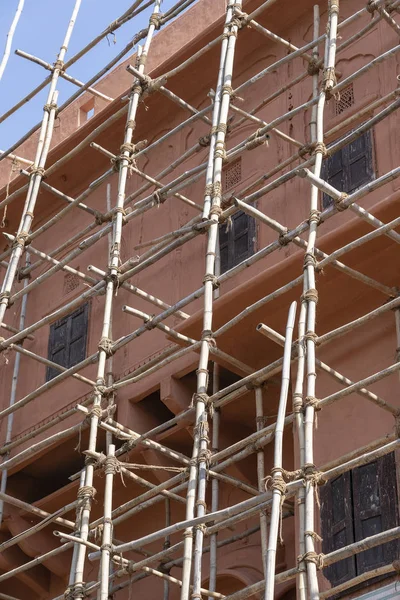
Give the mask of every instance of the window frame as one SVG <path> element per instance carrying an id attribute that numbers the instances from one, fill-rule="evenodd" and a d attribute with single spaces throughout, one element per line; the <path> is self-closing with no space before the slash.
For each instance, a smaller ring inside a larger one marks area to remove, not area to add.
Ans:
<path id="1" fill-rule="evenodd" d="M 89 302 L 87 302 L 74 311 L 51 324 L 49 334 L 47 355 L 48 359 L 55 363 L 68 369 L 80 362 L 80 360 L 75 362 L 70 360 L 70 352 L 71 344 L 76 341 L 81 337 L 83 338 L 83 343 L 82 360 L 86 357 L 88 341 L 89 319 Z M 68 355 L 68 360 L 63 361 L 67 364 L 58 363 L 54 359 L 54 354 L 62 348 L 62 346 L 56 344 L 55 335 L 55 329 L 65 324 L 66 326 L 66 337 L 64 345 L 65 351 Z M 72 324 L 74 317 L 75 317 L 83 313 L 84 323 L 84 330 L 79 337 L 72 337 Z M 46 373 L 46 382 L 50 381 L 55 377 L 62 373 L 51 366 L 47 366 Z"/>
<path id="2" fill-rule="evenodd" d="M 255 219 L 243 211 L 240 210 L 231 216 L 231 225 L 228 221 L 219 225 L 219 239 L 218 239 L 220 259 L 220 274 L 225 273 L 241 263 L 255 253 L 256 241 L 256 226 Z M 235 242 L 247 234 L 248 238 L 247 250 L 245 255 L 237 256 L 235 252 Z M 235 222 L 243 215 L 247 218 L 247 227 L 243 230 L 235 234 Z M 222 251 L 226 246 L 228 249 L 228 258 L 226 268 L 223 267 L 221 256 Z M 230 228 L 225 232 L 227 236 L 226 241 L 221 242 L 221 232 L 222 228 Z"/>
<path id="3" fill-rule="evenodd" d="M 336 173 L 329 175 L 329 165 L 334 156 L 341 156 L 342 169 L 336 174 L 342 172 L 342 181 L 339 189 L 337 185 L 331 184 L 341 192 L 352 193 L 367 183 L 374 180 L 376 176 L 374 142 L 374 135 L 373 130 L 367 130 L 360 136 L 345 146 L 323 161 L 321 173 L 321 178 L 329 184 Z M 366 156 L 367 166 L 366 170 L 367 174 L 366 178 L 360 184 L 353 186 L 351 181 L 350 168 L 356 161 L 349 156 L 351 144 L 362 137 L 365 139 L 365 154 L 358 154 L 358 160 L 362 155 Z M 320 196 L 321 211 L 333 205 L 333 200 L 329 194 L 323 193 Z M 344 161 L 343 157 L 346 157 L 346 161 Z M 347 133 L 353 133 L 351 131 Z"/>
<path id="4" fill-rule="evenodd" d="M 374 534 L 372 533 L 363 534 L 362 529 L 363 518 L 374 517 L 372 505 L 366 512 L 362 507 L 362 497 L 368 497 L 362 484 L 366 484 L 365 474 L 362 470 L 375 465 L 377 486 L 379 497 L 379 510 L 374 512 L 380 517 L 382 532 L 400 525 L 399 502 L 399 495 L 397 483 L 397 463 L 396 452 L 391 452 L 369 463 L 362 465 L 340 475 L 323 486 L 320 492 L 320 511 L 322 543 L 322 550 L 324 554 L 334 551 L 343 545 L 336 546 L 334 542 L 333 503 L 332 486 L 342 478 L 345 491 L 344 502 L 347 521 L 344 526 L 346 539 L 344 546 Z M 350 580 L 357 576 L 389 563 L 396 559 L 400 549 L 400 540 L 396 540 L 362 552 L 331 565 L 324 570 L 324 574 L 333 587 Z M 349 588 L 344 592 L 333 597 L 337 598 L 346 595 L 373 583 L 391 577 L 390 573 Z M 377 553 L 381 548 L 382 558 L 371 564 L 367 559 L 367 554 L 373 552 Z M 343 574 L 343 567 L 347 567 L 347 574 Z"/>

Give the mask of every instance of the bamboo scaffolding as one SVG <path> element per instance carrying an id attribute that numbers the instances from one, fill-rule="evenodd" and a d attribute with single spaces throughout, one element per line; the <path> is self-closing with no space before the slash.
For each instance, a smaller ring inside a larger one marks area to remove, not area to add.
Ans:
<path id="1" fill-rule="evenodd" d="M 315 550 L 315 489 L 319 473 L 329 480 L 398 449 L 398 434 L 389 434 L 317 468 L 318 456 L 314 447 L 315 411 L 356 393 L 398 419 L 398 408 L 367 388 L 400 370 L 399 360 L 354 382 L 314 356 L 318 348 L 349 333 L 394 309 L 398 326 L 399 291 L 338 261 L 343 255 L 385 235 L 397 245 L 399 217 L 384 223 L 358 202 L 400 176 L 398 166 L 348 195 L 321 179 L 321 164 L 326 151 L 329 156 L 394 114 L 400 105 L 397 89 L 375 100 L 328 131 L 324 131 L 324 102 L 376 66 L 396 56 L 399 46 L 382 48 L 381 54 L 337 83 L 336 56 L 377 26 L 399 32 L 400 28 L 391 15 L 399 3 L 373 2 L 338 24 L 338 0 L 329 0 L 327 33 L 319 35 L 319 9 L 315 6 L 313 40 L 299 47 L 258 23 L 258 16 L 275 4 L 275 0 L 262 1 L 249 16 L 242 12 L 241 2 L 228 1 L 221 34 L 162 75 L 149 77 L 144 72 L 154 31 L 181 14 L 194 0 L 181 0 L 161 16 L 159 0 L 150 3 L 137 0 L 122 16 L 64 65 L 63 49 L 55 66 L 18 50 L 18 54 L 51 71 L 48 107 L 43 118 L 32 168 L 21 173 L 30 180 L 0 202 L 4 208 L 28 191 L 17 235 L 5 234 L 12 246 L 1 254 L 0 260 L 8 259 L 0 300 L 0 324 L 12 334 L 0 340 L 0 349 L 14 351 L 16 366 L 22 356 L 59 370 L 61 374 L 17 400 L 15 392 L 9 407 L 1 407 L 0 416 L 12 423 L 13 414 L 46 392 L 57 393 L 59 384 L 72 377 L 88 385 L 92 392 L 81 403 L 14 439 L 9 433 L 0 453 L 7 455 L 1 464 L 0 523 L 4 501 L 40 517 L 40 522 L 2 544 L 3 550 L 55 523 L 73 530 L 73 535 L 54 531 L 64 545 L 1 575 L 0 584 L 62 552 L 73 549 L 66 598 L 98 597 L 103 600 L 145 578 L 162 578 L 164 600 L 171 596 L 173 585 L 181 587 L 181 600 L 225 597 L 218 588 L 219 548 L 258 532 L 265 579 L 226 597 L 232 600 L 243 599 L 265 591 L 265 599 L 272 600 L 275 585 L 296 579 L 299 600 L 315 600 L 342 592 L 377 575 L 395 572 L 392 564 L 319 594 L 316 564 L 325 566 L 400 537 L 399 527 L 376 535 L 321 557 Z M 60 107 L 61 111 L 85 90 L 112 102 L 112 98 L 91 87 L 140 40 L 146 40 L 137 53 L 137 65 L 127 69 L 135 78 L 124 107 L 116 107 L 112 115 L 45 171 L 56 113 L 56 81 L 60 75 L 80 88 Z M 51 514 L 5 493 L 6 473 L 55 445 L 88 429 L 90 433 L 84 468 L 69 479 L 79 479 L 78 499 Z M 112 416 L 118 391 L 152 376 L 198 351 L 197 384 L 190 407 L 141 435 Z M 68 369 L 20 345 L 39 329 L 61 318 L 93 297 L 105 302 L 98 351 Z M 268 303 L 302 287 L 297 339 L 293 344 L 294 304 L 285 337 L 263 323 L 256 329 L 284 349 L 284 356 L 274 360 L 267 356 L 258 370 L 215 345 L 221 337 Z M 304 252 L 304 272 L 225 318 L 213 328 L 213 311 L 219 295 L 217 287 L 254 265 L 289 243 Z M 383 294 L 389 301 L 358 317 L 320 335 L 316 334 L 317 275 L 327 265 Z M 205 276 L 202 286 L 170 304 L 136 286 L 137 277 L 203 232 L 207 232 Z M 240 209 L 277 233 L 279 238 L 261 248 L 249 258 L 220 275 L 218 224 L 227 223 Z M 222 195 L 222 169 L 246 151 L 266 143 L 270 131 L 300 150 L 259 177 L 251 180 L 225 204 L 233 192 Z M 17 328 L 3 322 L 7 306 L 19 299 L 25 304 L 28 295 L 61 270 L 72 275 L 88 287 L 50 313 Z M 112 31 L 150 5 L 155 4 L 147 27 L 134 36 L 120 53 L 85 84 L 64 71 Z M 122 227 L 141 217 L 172 196 L 201 213 L 180 223 L 178 229 L 133 242 L 130 247 L 142 253 L 121 263 Z M 59 168 L 89 145 L 111 158 L 116 168 L 105 171 L 74 199 L 43 180 L 43 175 L 59 174 Z M 267 202 L 273 192 L 296 177 L 305 177 L 311 185 L 309 219 L 289 229 L 250 203 L 262 199 Z M 216 92 L 210 92 L 211 106 L 188 102 L 165 86 L 168 79 L 188 70 L 217 44 L 221 46 Z M 245 25 L 289 51 L 287 55 L 267 65 L 233 89 L 234 55 Z M 132 144 L 139 102 L 155 90 L 176 104 L 180 120 L 147 147 Z M 326 253 L 317 247 L 318 226 L 346 209 L 373 227 L 372 231 Z M 156 174 L 136 165 L 137 158 L 153 156 L 169 138 L 202 122 L 212 127 L 209 133 Z M 255 388 L 257 430 L 219 450 L 225 423 L 225 408 Z M 253 109 L 232 105 L 232 97 L 297 59 L 308 62 L 311 67 L 274 91 Z M 118 372 L 123 348 L 147 334 L 156 327 L 175 342 L 126 374 Z M 42 252 L 30 243 L 63 220 L 74 207 L 86 213 L 92 222 L 56 248 Z M 275 557 L 280 521 L 296 513 L 299 566 L 275 575 Z M 112 324 L 117 313 L 115 295 L 128 292 L 162 309 L 155 316 L 123 303 L 123 311 L 144 320 L 138 328 L 113 341 Z M 160 503 L 165 503 L 165 525 L 122 543 L 113 537 L 113 529 Z M 312 79 L 312 98 L 268 120 L 254 115 L 284 92 L 301 83 L 310 74 Z M 161 468 L 174 474 L 157 485 L 136 473 L 140 469 L 157 476 L 158 464 L 131 463 L 129 452 L 139 453 L 148 447 L 169 462 Z M 283 374 L 277 420 L 266 427 L 263 405 L 263 383 Z M 67 203 L 32 231 L 33 210 L 41 187 Z M 89 265 L 90 276 L 75 269 L 75 260 L 107 236 L 109 245 L 107 268 Z M 203 297 L 201 335 L 182 333 L 169 318 L 189 319 L 183 308 Z M 127 118 L 121 154 L 114 155 L 94 140 L 120 118 Z M 292 424 L 299 459 L 294 479 L 287 482 L 283 461 L 283 431 Z M 311 108 L 311 149 L 277 127 L 305 114 Z M 162 438 L 194 424 L 192 456 L 167 447 Z M 94 209 L 86 199 L 118 171 L 118 191 L 114 203 L 108 183 L 106 212 Z M 116 472 L 147 489 L 119 505 L 115 492 Z M 248 457 L 256 467 L 257 486 L 228 474 L 227 470 Z M 78 413 L 83 418 L 79 423 L 48 435 L 11 457 L 10 451 Z M 105 470 L 102 516 L 90 521 L 96 473 Z M 316 396 L 317 368 L 344 387 L 317 400 Z M 373 11 L 373 18 L 337 46 L 338 30 Z M 220 541 L 217 535 L 249 519 L 259 520 L 258 526 Z M 221 505 L 221 485 L 240 490 L 250 497 Z M 275 445 L 273 469 L 265 492 L 264 453 L 273 440 Z M 84 583 L 87 552 L 90 560 L 100 559 L 98 575 L 94 582 Z M 197 203 L 198 192 L 183 195 L 182 190 L 205 179 L 203 206 Z M 223 386 L 220 362 L 241 376 L 239 381 Z M 292 411 L 286 411 L 291 365 L 298 366 L 294 381 Z M 146 182 L 127 195 L 127 178 L 131 171 Z M 17 268 L 27 243 L 38 262 Z M 334 205 L 318 212 L 319 190 L 332 196 Z M 204 553 L 210 552 L 209 585 L 204 585 Z M 98 365 L 94 381 L 80 372 L 92 363 Z M 97 450 L 99 430 L 106 432 L 105 455 Z M 228 134 L 235 130 L 240 134 L 237 144 L 227 150 Z M 259 128 L 255 132 L 242 134 L 240 127 L 246 120 Z M 176 522 L 175 505 L 185 505 L 185 519 Z M 213 390 L 208 392 L 209 360 L 213 360 Z M 211 512 L 207 512 L 207 479 L 211 477 Z M 12 289 L 16 274 L 25 278 L 22 288 Z M 122 557 L 124 552 L 139 552 L 139 562 Z M 29 283 L 27 277 L 44 264 L 46 269 Z M 145 545 L 160 542 L 162 550 L 147 552 Z M 76 508 L 75 523 L 60 516 Z M 168 574 L 172 567 L 182 568 L 181 578 Z M 183 172 L 185 161 L 195 158 L 194 165 Z M 318 57 L 320 43 L 325 42 L 325 57 Z M 101 532 L 101 545 L 88 540 Z M 3 152 L 0 158 L 9 157 L 16 145 Z M 354 123 L 356 129 L 336 139 Z M 228 118 L 231 112 L 239 114 L 238 122 Z M 212 419 L 211 453 L 208 428 Z M 204 537 L 210 537 L 210 547 L 204 547 Z M 204 160 L 202 152 L 208 145 L 208 157 Z M 266 509 L 272 509 L 269 527 Z M 124 442 L 116 451 L 114 440 Z M 29 138 L 35 127 L 18 142 Z M 73 16 L 66 37 L 72 32 Z M 0 121 L 16 110 L 17 104 Z"/>

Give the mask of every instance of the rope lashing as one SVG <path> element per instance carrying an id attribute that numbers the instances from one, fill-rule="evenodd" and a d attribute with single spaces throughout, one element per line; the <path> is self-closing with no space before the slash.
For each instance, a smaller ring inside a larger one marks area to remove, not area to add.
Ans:
<path id="1" fill-rule="evenodd" d="M 157 206 L 159 206 L 164 203 L 167 198 L 167 193 L 166 191 L 160 192 L 162 191 L 155 191 L 153 194 L 153 198 Z"/>
<path id="2" fill-rule="evenodd" d="M 92 486 L 83 486 L 78 489 L 78 491 L 77 495 L 78 499 L 93 499 L 98 491 Z"/>
<path id="3" fill-rule="evenodd" d="M 58 59 L 54 62 L 53 67 L 54 65 L 54 70 L 64 71 L 65 64 L 63 60 Z"/>
<path id="4" fill-rule="evenodd" d="M 301 301 L 311 301 L 315 303 L 316 305 L 318 302 L 318 291 L 314 288 L 310 288 L 302 294 L 301 299 Z"/>
<path id="5" fill-rule="evenodd" d="M 374 13 L 377 8 L 375 0 L 368 0 L 366 6 L 366 10 L 371 14 L 371 18 L 373 17 Z"/>
<path id="6" fill-rule="evenodd" d="M 343 205 L 343 201 L 348 197 L 348 194 L 344 192 L 342 193 L 341 193 L 340 197 L 336 199 L 334 199 L 334 203 L 335 207 L 338 212 L 341 212 L 347 209 L 348 207 Z"/>
<path id="7" fill-rule="evenodd" d="M 212 417 L 214 413 L 214 409 L 213 402 L 210 398 L 207 393 L 197 393 L 197 392 L 193 394 L 189 408 L 194 408 L 198 404 L 196 403 L 201 402 L 205 404 L 206 409 L 211 417 Z M 207 370 L 207 374 L 208 376 L 208 372 Z"/>
<path id="8" fill-rule="evenodd" d="M 293 395 L 293 412 L 295 413 L 299 413 L 302 411 L 303 403 L 303 398 L 301 393 L 297 392 L 296 391 Z"/>
<path id="9" fill-rule="evenodd" d="M 155 315 L 151 315 L 145 320 L 144 324 L 147 330 L 151 330 L 155 328 L 156 327 L 156 323 L 155 325 L 154 322 Z"/>
<path id="10" fill-rule="evenodd" d="M 266 491 L 270 490 L 273 492 L 278 491 L 280 495 L 280 505 L 279 528 L 279 540 L 282 545 L 283 543 L 283 537 L 282 533 L 283 523 L 283 516 L 282 512 L 283 506 L 285 499 L 287 487 L 285 480 L 281 473 L 282 473 L 282 468 L 278 467 L 271 468 L 271 475 L 265 478 L 265 487 Z"/>
<path id="11" fill-rule="evenodd" d="M 211 216 L 215 215 L 219 218 L 222 214 L 223 211 L 221 207 L 217 204 L 213 204 L 209 212 L 210 217 Z"/>
<path id="12" fill-rule="evenodd" d="M 210 144 L 211 139 L 211 135 L 209 134 L 199 138 L 198 142 L 201 147 L 208 147 Z"/>
<path id="13" fill-rule="evenodd" d="M 315 332 L 311 331 L 307 331 L 303 337 L 303 339 L 306 343 L 308 341 L 313 341 L 315 345 L 317 345 L 319 340 L 319 338 L 317 334 Z"/>
<path id="14" fill-rule="evenodd" d="M 339 12 L 339 0 L 330 0 L 329 5 L 329 10 L 331 14 L 338 14 Z"/>
<path id="15" fill-rule="evenodd" d="M 28 245 L 29 239 L 29 234 L 25 232 L 26 233 L 22 232 L 15 236 L 12 245 L 13 249 L 14 248 L 18 246 L 24 247 L 24 246 Z"/>
<path id="16" fill-rule="evenodd" d="M 84 583 L 82 582 L 77 582 L 79 583 L 72 584 L 68 586 L 64 593 L 64 599 L 67 600 L 73 600 L 77 598 L 85 598 L 89 596 L 86 592 L 86 587 Z"/>
<path id="17" fill-rule="evenodd" d="M 114 474 L 121 471 L 121 467 L 120 463 L 116 457 L 114 456 L 107 456 L 104 462 L 104 471 L 106 475 L 110 474 Z"/>
<path id="18" fill-rule="evenodd" d="M 303 472 L 304 476 L 303 478 L 305 486 L 310 485 L 314 487 L 317 505 L 320 509 L 320 502 L 318 490 L 318 486 L 324 485 L 326 483 L 326 479 L 324 478 L 324 474 L 316 469 L 315 465 L 311 463 L 306 463 L 303 468 Z"/>
<path id="19" fill-rule="evenodd" d="M 320 400 L 313 396 L 306 396 L 304 399 L 304 408 L 310 407 L 314 408 L 315 411 L 319 411 L 322 409 L 319 405 Z"/>
<path id="20" fill-rule="evenodd" d="M 43 108 L 44 111 L 50 113 L 52 110 L 57 111 L 58 109 L 58 105 L 55 103 L 47 103 L 49 104 L 45 104 Z"/>
<path id="21" fill-rule="evenodd" d="M 254 133 L 249 137 L 249 140 L 245 145 L 246 150 L 251 150 L 261 145 L 268 145 L 268 143 L 269 135 L 265 134 L 262 133 L 262 128 L 260 128 Z"/>
<path id="22" fill-rule="evenodd" d="M 225 142 L 221 140 L 220 140 L 216 143 L 214 155 L 215 158 L 219 158 L 223 161 L 227 160 L 226 159 L 226 155 Z"/>
<path id="23" fill-rule="evenodd" d="M 321 68 L 321 64 L 319 61 L 316 57 L 312 57 L 309 62 L 307 69 L 307 71 L 308 75 L 312 76 L 314 75 L 318 75 Z"/>
<path id="24" fill-rule="evenodd" d="M 298 556 L 298 563 L 304 562 L 309 563 L 314 563 L 316 566 L 318 570 L 322 570 L 324 566 L 324 555 L 322 554 L 318 554 L 314 551 L 310 551 Z"/>
<path id="25" fill-rule="evenodd" d="M 112 356 L 114 352 L 113 351 L 113 342 L 110 338 L 106 337 L 102 337 L 99 342 L 98 345 L 98 350 L 100 351 L 104 351 L 106 355 L 108 358 Z"/>
<path id="26" fill-rule="evenodd" d="M 321 213 L 320 211 L 316 209 L 312 209 L 310 212 L 309 220 L 308 220 L 310 225 L 312 224 L 310 223 L 315 223 L 318 225 L 320 222 L 320 217 Z"/>
<path id="27" fill-rule="evenodd" d="M 154 13 L 150 16 L 149 23 L 154 26 L 156 30 L 159 30 L 162 24 L 163 16 L 165 16 L 161 13 Z"/>
<path id="28" fill-rule="evenodd" d="M 125 131 L 127 131 L 129 129 L 134 130 L 136 127 L 136 121 L 132 119 L 128 120 L 125 127 Z"/>
<path id="29" fill-rule="evenodd" d="M 207 471 L 209 468 L 212 455 L 211 451 L 208 449 L 203 449 L 199 451 L 199 453 L 197 459 L 198 464 L 202 463 L 206 463 L 205 464 Z M 201 439 L 205 440 L 205 437 L 201 438 Z M 207 440 L 208 442 L 208 437 Z"/>
<path id="30" fill-rule="evenodd" d="M 5 299 L 9 299 L 11 295 L 11 292 L 9 291 L 4 291 L 0 293 L 0 303 Z"/>
<path id="31" fill-rule="evenodd" d="M 94 405 L 90 410 L 88 415 L 89 417 L 94 416 L 100 419 L 102 415 L 103 411 L 100 405 Z"/>
<path id="32" fill-rule="evenodd" d="M 316 142 L 314 145 L 313 155 L 314 154 L 321 153 L 325 158 L 327 155 L 327 150 L 326 145 L 322 142 Z"/>
<path id="33" fill-rule="evenodd" d="M 206 535 L 207 530 L 207 526 L 203 523 L 202 523 L 195 525 L 193 528 L 194 530 L 199 531 L 203 533 L 203 535 Z M 197 595 L 192 595 L 192 598 L 196 597 L 197 598 L 201 598 L 201 596 Z"/>
<path id="34" fill-rule="evenodd" d="M 286 237 L 288 233 L 288 229 L 286 228 L 279 234 L 278 241 L 279 244 L 282 248 L 290 243 L 290 239 Z"/>
<path id="35" fill-rule="evenodd" d="M 43 167 L 35 166 L 37 167 L 33 166 L 31 168 L 30 175 L 32 176 L 37 175 L 42 177 L 43 178 L 45 174 L 45 170 Z"/>
<path id="36" fill-rule="evenodd" d="M 312 538 L 314 542 L 322 542 L 322 538 L 321 537 L 317 532 L 313 531 L 306 531 L 305 530 L 304 535 L 308 536 Z"/>
<path id="37" fill-rule="evenodd" d="M 207 282 L 211 282 L 213 286 L 214 290 L 215 289 L 219 288 L 220 284 L 219 280 L 217 276 L 213 274 L 206 274 L 203 280 L 203 285 L 207 283 Z"/>
<path id="38" fill-rule="evenodd" d="M 311 266 L 315 268 L 317 265 L 317 261 L 313 253 L 311 252 L 306 252 L 304 256 L 304 269 Z"/>
<path id="39" fill-rule="evenodd" d="M 213 198 L 220 197 L 222 194 L 222 184 L 220 181 L 217 181 L 213 183 L 213 188 L 212 192 Z"/>
<path id="40" fill-rule="evenodd" d="M 213 193 L 213 184 L 206 184 L 204 192 L 205 197 L 206 196 L 211 196 Z"/>

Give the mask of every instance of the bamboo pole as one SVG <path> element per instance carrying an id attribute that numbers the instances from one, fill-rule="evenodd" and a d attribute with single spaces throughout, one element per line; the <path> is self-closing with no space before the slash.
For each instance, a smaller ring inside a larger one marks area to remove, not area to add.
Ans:
<path id="1" fill-rule="evenodd" d="M 15 354 L 15 360 L 13 369 L 12 382 L 9 405 L 13 406 L 15 402 L 19 376 L 20 366 L 20 353 Z M 19 320 L 19 330 L 24 329 L 26 316 L 27 304 L 28 295 L 25 295 L 22 300 L 21 305 L 21 310 Z M 8 415 L 7 422 L 7 426 L 5 440 L 5 445 L 10 444 L 12 437 L 14 414 L 12 413 Z M 3 495 L 6 491 L 8 470 L 3 470 L 1 476 L 0 491 Z M 0 525 L 3 523 L 4 500 L 0 498 Z M 28 252 L 26 255 L 26 265 L 30 265 L 30 258 Z M 24 279 L 24 286 L 27 286 L 28 280 Z"/>
<path id="2" fill-rule="evenodd" d="M 283 441 L 284 423 L 290 379 L 291 349 L 297 303 L 293 302 L 290 307 L 287 322 L 283 362 L 282 375 L 282 380 L 278 411 L 275 430 L 274 466 L 271 472 L 270 487 L 272 491 L 272 501 L 271 518 L 266 559 L 266 575 L 265 600 L 273 600 L 274 596 L 274 577 L 276 561 L 276 553 L 278 534 L 282 540 L 282 531 L 279 535 L 279 525 L 282 527 L 281 518 L 282 505 L 284 501 L 285 489 L 284 481 L 282 476 L 283 462 Z"/>
<path id="3" fill-rule="evenodd" d="M 7 34 L 5 47 L 2 59 L 0 63 L 0 80 L 1 80 L 5 70 L 10 54 L 12 43 L 13 37 L 24 7 L 25 0 L 18 0 L 17 9 L 12 22 L 9 30 Z"/>

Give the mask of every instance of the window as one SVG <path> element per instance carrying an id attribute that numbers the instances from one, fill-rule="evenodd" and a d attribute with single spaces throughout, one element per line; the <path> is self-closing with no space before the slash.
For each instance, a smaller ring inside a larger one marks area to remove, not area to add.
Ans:
<path id="1" fill-rule="evenodd" d="M 399 522 L 396 485 L 396 469 L 394 452 L 370 463 L 343 474 L 325 485 L 321 490 L 321 528 L 323 541 L 322 546 L 323 553 L 327 553 L 380 532 L 397 526 Z M 333 587 L 363 573 L 392 562 L 398 558 L 399 543 L 397 540 L 368 550 L 334 564 L 323 571 Z"/>
<path id="2" fill-rule="evenodd" d="M 88 326 L 88 304 L 85 304 L 69 315 L 63 318 L 51 325 L 50 330 L 48 353 L 49 360 L 67 368 L 74 366 L 84 359 L 86 355 L 87 332 Z M 50 380 L 61 373 L 54 368 L 48 367 L 46 381 Z"/>
<path id="3" fill-rule="evenodd" d="M 254 219 L 242 211 L 238 211 L 227 222 L 220 225 L 219 232 L 220 260 L 220 269 L 222 273 L 234 267 L 250 256 L 254 253 L 255 224 Z"/>
<path id="4" fill-rule="evenodd" d="M 234 162 L 226 166 L 223 170 L 223 187 L 224 191 L 226 191 L 237 185 L 241 182 L 242 174 L 241 157 Z"/>
<path id="5" fill-rule="evenodd" d="M 335 102 L 335 115 L 337 116 L 352 106 L 355 102 L 354 97 L 354 92 L 353 85 L 351 82 L 348 86 L 341 90 L 339 97 Z"/>
<path id="6" fill-rule="evenodd" d="M 321 176 L 327 182 L 340 191 L 351 193 L 363 185 L 372 180 L 374 176 L 372 158 L 372 153 L 371 132 L 369 131 L 363 134 L 324 161 Z M 326 194 L 323 194 L 322 201 L 323 210 L 332 204 L 332 198 Z"/>

